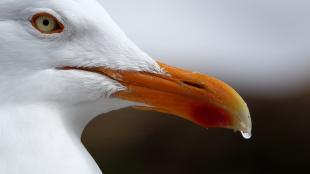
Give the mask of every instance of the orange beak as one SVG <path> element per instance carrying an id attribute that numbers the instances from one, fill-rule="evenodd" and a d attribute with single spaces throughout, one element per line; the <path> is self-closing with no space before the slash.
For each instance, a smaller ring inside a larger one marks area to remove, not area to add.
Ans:
<path id="1" fill-rule="evenodd" d="M 122 99 L 139 103 L 141 103 L 141 106 L 137 106 L 138 109 L 154 110 L 182 117 L 199 125 L 206 128 L 227 128 L 243 132 L 245 137 L 250 136 L 251 130 L 251 120 L 249 111 L 247 105 L 237 92 L 225 83 L 209 76 L 184 70 L 159 63 L 159 64 L 166 74 L 154 74 L 145 72 L 127 71 L 113 70 L 101 67 L 88 69 L 83 69 L 83 70 L 95 72 L 109 77 L 117 81 L 128 88 L 127 90 L 116 93 L 115 96 Z"/>

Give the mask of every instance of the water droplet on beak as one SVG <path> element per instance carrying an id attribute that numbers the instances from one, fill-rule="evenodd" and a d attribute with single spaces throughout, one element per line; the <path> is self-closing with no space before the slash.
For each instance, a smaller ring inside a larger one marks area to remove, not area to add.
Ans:
<path id="1" fill-rule="evenodd" d="M 241 131 L 241 133 L 243 137 L 243 138 L 248 139 L 250 139 L 252 135 L 250 134 L 252 133 L 244 132 Z"/>

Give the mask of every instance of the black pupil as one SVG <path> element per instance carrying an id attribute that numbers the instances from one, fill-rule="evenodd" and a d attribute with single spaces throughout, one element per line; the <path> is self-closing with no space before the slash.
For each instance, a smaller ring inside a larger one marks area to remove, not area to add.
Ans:
<path id="1" fill-rule="evenodd" d="M 48 22 L 50 21 L 46 19 L 44 20 L 43 21 L 43 25 L 48 26 L 50 22 Z"/>

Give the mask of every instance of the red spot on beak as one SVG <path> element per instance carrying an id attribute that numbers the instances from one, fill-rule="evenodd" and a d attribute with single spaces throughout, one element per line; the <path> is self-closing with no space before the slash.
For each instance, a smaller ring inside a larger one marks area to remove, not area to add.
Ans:
<path id="1" fill-rule="evenodd" d="M 232 119 L 229 113 L 226 111 L 220 108 L 209 104 L 204 104 L 196 103 L 191 106 L 191 116 L 194 122 L 206 128 L 214 127 L 229 128 L 232 124 Z"/>

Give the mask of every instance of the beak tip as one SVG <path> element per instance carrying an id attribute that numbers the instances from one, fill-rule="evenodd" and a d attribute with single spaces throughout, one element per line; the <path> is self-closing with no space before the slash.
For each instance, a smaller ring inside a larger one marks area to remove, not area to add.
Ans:
<path id="1" fill-rule="evenodd" d="M 250 139 L 251 137 L 252 127 L 252 123 L 250 113 L 247 105 L 244 102 L 244 105 L 238 115 L 238 122 L 237 129 L 241 132 L 242 136 L 246 139 Z"/>

